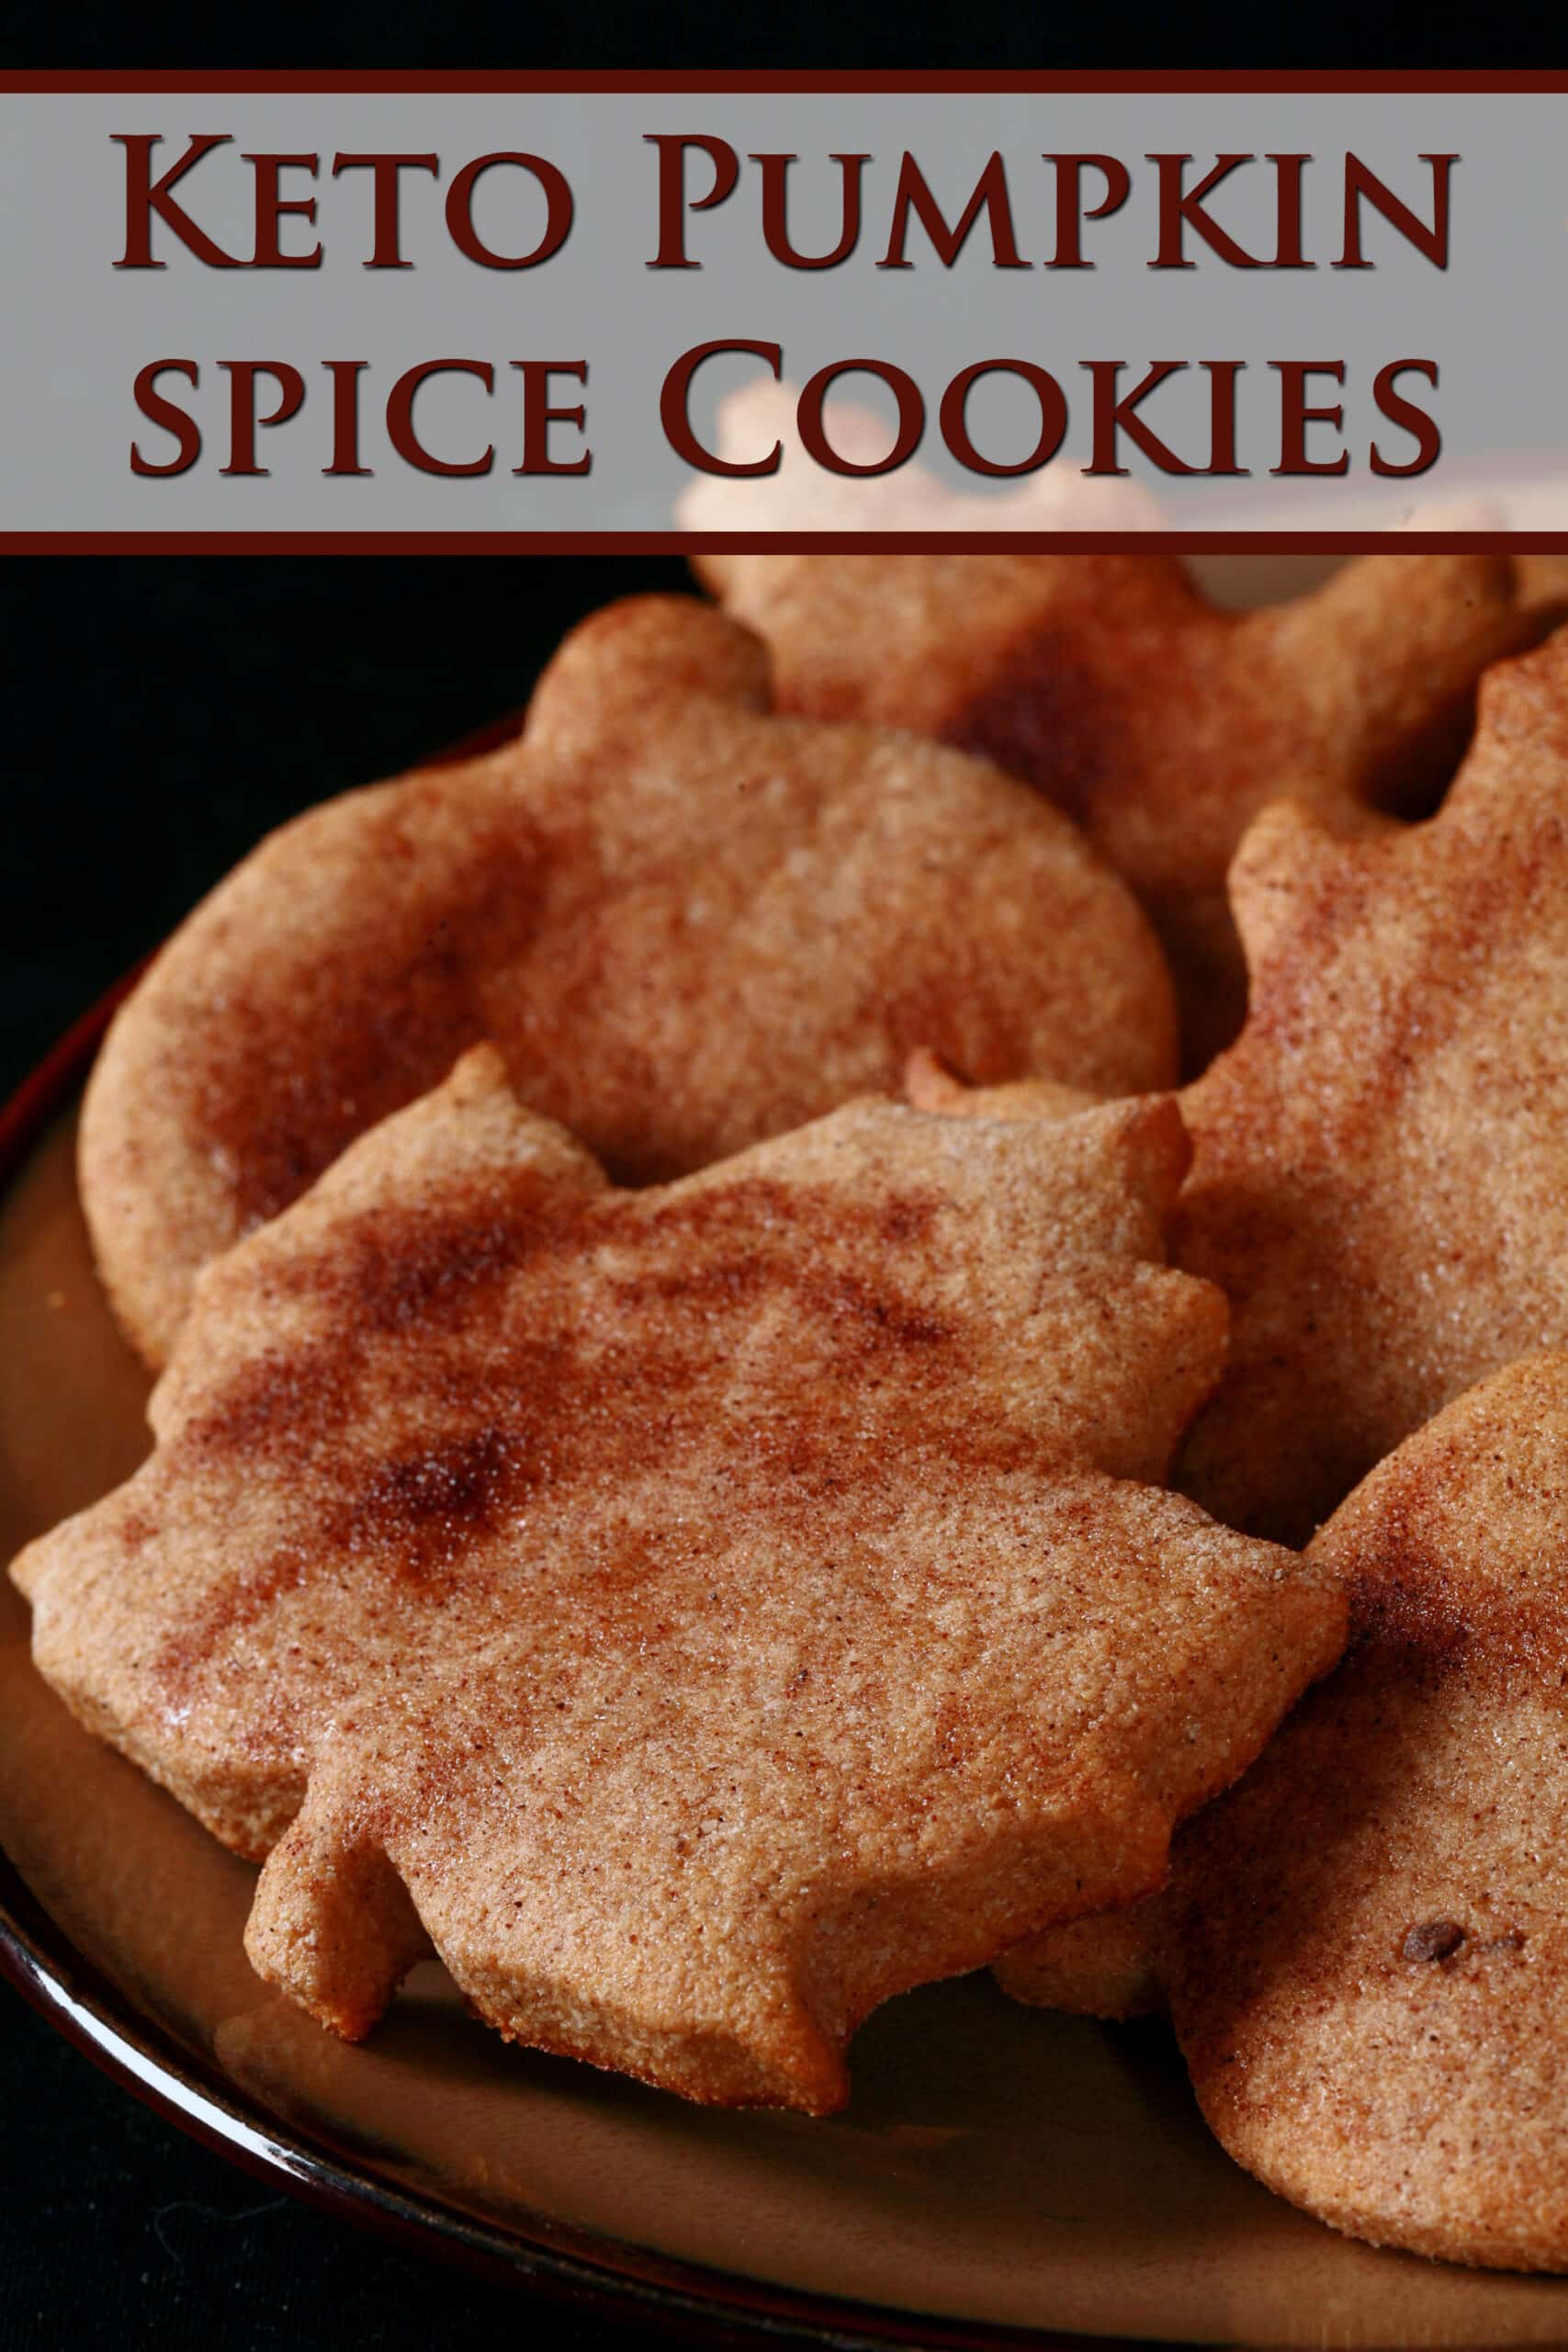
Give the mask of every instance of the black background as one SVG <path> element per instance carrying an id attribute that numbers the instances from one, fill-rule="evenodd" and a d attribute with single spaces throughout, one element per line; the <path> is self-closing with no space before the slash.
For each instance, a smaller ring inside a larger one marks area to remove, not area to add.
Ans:
<path id="1" fill-rule="evenodd" d="M 118 0 L 81 0 L 67 11 L 54 0 L 35 0 L 0 14 L 9 65 L 44 69 L 106 67 L 395 69 L 626 70 L 639 63 L 669 70 L 981 70 L 1036 73 L 1130 69 L 1216 71 L 1491 69 L 1552 70 L 1566 64 L 1560 0 L 1516 0 L 1505 8 L 1471 0 L 1337 1 L 1268 13 L 1219 5 L 1112 9 L 1048 5 L 1050 0 L 990 0 L 992 5 L 920 9 L 880 0 L 834 0 L 830 8 L 779 10 L 727 0 L 580 0 L 569 6 L 504 12 L 491 0 L 342 0 L 291 11 L 213 6 L 212 0 L 168 0 L 157 9 L 127 11 Z"/>
<path id="2" fill-rule="evenodd" d="M 62 1027 L 172 924 L 264 830 L 325 794 L 397 769 L 519 704 L 563 628 L 609 594 L 685 584 L 682 566 L 665 560 L 15 559 L 0 567 L 0 691 L 4 691 L 6 843 L 0 871 L 0 1088 L 6 1092 Z M 630 2352 L 642 2332 L 571 2318 L 364 2238 L 237 2173 L 134 2104 L 7 1994 L 0 1996 L 0 2346 L 260 2347 L 465 2346 L 492 2336 Z M 288 17 L 187 0 L 150 16 L 102 1 L 64 11 L 51 5 L 0 10 L 1 60 L 9 67 L 180 66 L 625 68 L 635 58 L 671 67 L 958 67 L 1042 71 L 1122 66 L 1264 70 L 1255 18 L 1186 8 L 1149 19 L 1021 5 L 915 19 L 880 0 L 836 0 L 829 21 L 788 15 L 789 51 L 780 56 L 778 17 L 724 0 L 498 14 L 365 0 Z M 1388 8 L 1276 12 L 1268 28 L 1273 69 L 1562 66 L 1557 0 L 1490 10 L 1407 3 Z"/>
<path id="3" fill-rule="evenodd" d="M 525 702 L 536 673 L 570 623 L 611 595 L 690 584 L 679 560 L 471 559 L 13 559 L 0 565 L 0 692 L 4 692 L 6 853 L 0 859 L 0 1091 L 6 1095 L 70 1021 L 165 934 L 199 895 L 270 826 L 327 794 L 405 766 Z M 644 2334 L 560 2314 L 373 2241 L 241 2174 L 135 2103 L 0 1988 L 0 2346 L 6 2352 L 81 2346 L 183 2352 L 185 2347 L 448 2346 L 522 2334 L 598 2352 L 634 2352 Z"/>
<path id="4" fill-rule="evenodd" d="M 687 590 L 691 578 L 680 559 L 233 557 L 13 558 L 0 564 L 0 675 L 4 675 L 6 854 L 0 862 L 0 1084 L 6 1093 L 73 1018 L 170 931 L 193 904 L 265 831 L 326 795 L 400 771 L 521 705 L 562 633 L 598 603 L 643 589 Z"/>

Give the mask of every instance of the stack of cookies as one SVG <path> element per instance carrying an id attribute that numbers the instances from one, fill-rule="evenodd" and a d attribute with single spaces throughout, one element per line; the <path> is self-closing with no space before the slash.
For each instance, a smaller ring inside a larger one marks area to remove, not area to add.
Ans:
<path id="1" fill-rule="evenodd" d="M 612 605 L 563 643 L 513 742 L 323 806 L 265 842 L 186 923 L 117 1017 L 84 1107 L 81 1185 L 104 1282 L 125 1330 L 159 1374 L 145 1466 L 17 1560 L 39 1668 L 74 1711 L 261 1870 L 246 1944 L 257 1971 L 333 2031 L 359 2038 L 431 1950 L 501 2033 L 708 2101 L 835 2109 L 854 2028 L 891 1995 L 987 1964 L 1015 1996 L 1109 2018 L 1168 2007 L 1205 2114 L 1231 2153 L 1285 2195 L 1356 2235 L 1479 2264 L 1568 2269 L 1568 567 L 1483 554 L 1365 560 L 1290 606 L 1221 613 L 1168 555 L 708 556 L 713 594 Z"/>

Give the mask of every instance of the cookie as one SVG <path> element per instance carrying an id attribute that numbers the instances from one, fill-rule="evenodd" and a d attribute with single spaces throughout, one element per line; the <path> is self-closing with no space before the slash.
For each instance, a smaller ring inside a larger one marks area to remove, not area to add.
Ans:
<path id="1" fill-rule="evenodd" d="M 1133 1905 L 1048 1928 L 1017 1945 L 996 1962 L 992 1973 L 1004 1993 L 1022 2003 L 1117 2022 L 1159 2012 L 1167 2006 L 1167 1937 L 1180 1916 L 1180 1867 L 1172 1861 L 1177 1891 L 1166 1888 Z M 1180 1855 L 1184 1832 L 1176 1839 L 1173 1853 Z"/>
<path id="2" fill-rule="evenodd" d="M 1520 1354 L 1568 1340 L 1568 631 L 1529 656 L 1493 671 L 1482 688 L 1479 736 L 1440 813 L 1423 826 L 1341 838 L 1310 809 L 1280 805 L 1260 819 L 1237 855 L 1232 891 L 1252 971 L 1253 1006 L 1243 1037 L 1185 1096 L 1196 1159 L 1176 1226 L 1179 1261 L 1223 1285 L 1234 1305 L 1231 1368 L 1184 1452 L 1178 1482 L 1227 1523 L 1300 1544 L 1373 1465 L 1459 1393 Z"/>
<path id="3" fill-rule="evenodd" d="M 1021 1940 L 996 1962 L 992 1972 L 1002 1991 L 1021 2003 L 1122 2022 L 1163 2010 L 1167 2004 L 1168 1939 L 1179 1928 L 1187 1892 L 1179 1868 L 1171 1884 L 1129 1905 L 1072 1920 Z M 987 1090 L 967 1090 L 926 1052 L 911 1055 L 905 1080 L 906 1098 L 918 1107 L 953 1116 L 1001 1118 L 1061 1117 L 1086 1107 L 1086 1098 L 1045 1081 L 1026 1081 Z M 1182 1852 L 1182 1833 L 1179 1833 L 1172 1851 Z"/>
<path id="4" fill-rule="evenodd" d="M 1246 1002 L 1244 963 L 1225 897 L 1225 872 L 1247 823 L 1269 801 L 1289 796 L 1339 817 L 1371 807 L 1407 813 L 1433 804 L 1472 725 L 1474 684 L 1487 662 L 1539 638 L 1568 607 L 1568 577 L 1560 560 L 1482 554 L 1393 554 L 1362 559 L 1295 602 L 1244 613 L 1218 609 L 1202 595 L 1175 555 L 708 553 L 693 558 L 697 574 L 770 645 L 781 707 L 823 717 L 896 723 L 984 753 L 1037 786 L 1078 822 L 1148 908 L 1169 954 L 1180 995 L 1187 1068 L 1194 1071 L 1236 1033 Z"/>
<path id="5" fill-rule="evenodd" d="M 113 1026 L 85 1100 L 81 1161 L 84 1199 L 106 1285 L 128 1333 L 154 1364 L 165 1358 L 200 1264 L 297 1197 L 354 1136 L 440 1080 L 459 1051 L 485 1037 L 498 1044 L 524 1099 L 570 1125 L 620 1178 L 644 1182 L 691 1170 L 869 1089 L 895 1089 L 908 1051 L 923 1044 L 976 1083 L 1042 1074 L 1103 1094 L 1160 1087 L 1175 1075 L 1174 1008 L 1159 949 L 1134 901 L 1067 822 L 1014 780 L 958 752 L 866 727 L 828 726 L 770 716 L 765 654 L 748 631 L 694 598 L 638 599 L 600 612 L 569 638 L 540 682 L 523 738 L 491 755 L 337 798 L 275 834 L 211 895 L 161 955 Z"/>
<path id="6" fill-rule="evenodd" d="M 1568 1354 L 1521 1361 L 1455 1402 L 1374 1471 L 1322 1531 L 1312 1556 L 1353 1588 L 1357 1640 L 1345 1665 L 1303 1703 L 1243 1783 L 1185 1831 L 1183 1873 L 1197 1889 L 1169 1950 L 1173 2017 L 1204 2114 L 1229 2152 L 1275 2190 L 1354 2236 L 1466 2263 L 1535 2270 L 1568 2269 Z"/>
<path id="7" fill-rule="evenodd" d="M 1188 1148 L 1170 1097 L 1110 1104 L 1064 1118 L 955 1118 L 865 1101 L 671 1185 L 625 1192 L 560 1128 L 519 1107 L 494 1050 L 478 1048 L 438 1091 L 356 1142 L 300 1202 L 208 1268 L 152 1409 L 157 1449 L 130 1483 L 28 1550 L 14 1572 L 33 1603 L 35 1659 L 72 1708 L 263 1871 L 246 1941 L 257 1968 L 327 2027 L 362 2035 L 429 1938 L 476 2009 L 504 2034 L 713 2101 L 830 2109 L 845 2098 L 844 2044 L 868 2009 L 906 1986 L 977 1966 L 1037 1924 L 1137 1896 L 1162 1880 L 1171 1824 L 1232 1779 L 1344 1639 L 1342 1600 L 1310 1567 L 1214 1524 L 1156 1481 L 1224 1354 L 1224 1299 L 1158 1261 Z"/>
<path id="8" fill-rule="evenodd" d="M 1083 1091 L 1051 1080 L 1027 1079 L 987 1087 L 968 1086 L 927 1048 L 919 1046 L 908 1057 L 904 1069 L 903 1097 L 914 1108 L 950 1117 L 1015 1119 L 1066 1117 L 1092 1107 L 1095 1098 Z"/>

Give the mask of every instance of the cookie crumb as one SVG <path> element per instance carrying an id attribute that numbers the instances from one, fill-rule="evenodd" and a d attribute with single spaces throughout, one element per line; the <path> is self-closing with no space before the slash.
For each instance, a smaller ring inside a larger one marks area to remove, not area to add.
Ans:
<path id="1" fill-rule="evenodd" d="M 1401 1946 L 1402 1957 L 1412 1962 L 1432 1962 L 1445 1960 L 1457 1951 L 1466 1939 L 1464 1928 L 1451 1920 L 1439 1918 L 1413 1927 L 1406 1932 Z"/>

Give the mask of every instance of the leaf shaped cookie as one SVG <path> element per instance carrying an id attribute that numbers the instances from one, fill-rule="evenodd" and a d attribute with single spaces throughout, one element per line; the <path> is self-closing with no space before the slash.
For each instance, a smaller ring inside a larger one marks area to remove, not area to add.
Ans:
<path id="1" fill-rule="evenodd" d="M 1470 730 L 1474 684 L 1486 663 L 1535 639 L 1568 608 L 1568 571 L 1560 563 L 1480 554 L 1397 554 L 1363 559 L 1296 602 L 1244 614 L 1212 606 L 1174 555 L 833 553 L 702 553 L 697 572 L 770 645 L 782 707 L 909 727 L 978 752 L 1034 784 L 1077 820 L 1152 913 L 1177 975 L 1190 1068 L 1235 1034 L 1245 1001 L 1243 965 L 1224 897 L 1225 869 L 1247 823 L 1269 801 L 1289 795 L 1330 811 L 1407 808 L 1436 797 Z"/>
<path id="2" fill-rule="evenodd" d="M 346 796 L 313 811 L 263 843 L 182 927 L 118 1016 L 86 1097 L 81 1160 L 85 1201 L 107 1287 L 130 1336 L 154 1363 L 167 1355 L 198 1265 L 297 1196 L 355 1135 L 441 1080 L 459 1051 L 487 1037 L 499 1045 L 524 1098 L 570 1125 L 622 1177 L 640 1182 L 679 1174 L 813 1116 L 866 1088 L 893 1088 L 908 1050 L 927 1046 L 976 1083 L 1040 1074 L 1107 1093 L 1166 1085 L 1175 1074 L 1174 1010 L 1160 952 L 1135 904 L 1068 823 L 994 768 L 910 738 L 769 716 L 765 654 L 747 631 L 694 598 L 649 598 L 605 609 L 569 638 L 541 681 L 521 741 L 491 756 Z"/>
<path id="3" fill-rule="evenodd" d="M 1232 1358 L 1224 1386 L 1193 1431 L 1179 1482 L 1226 1521 L 1290 1543 L 1303 1542 L 1372 1465 L 1457 1394 L 1517 1355 L 1568 1340 L 1568 631 L 1529 657 L 1495 670 L 1483 686 L 1478 740 L 1440 813 L 1425 826 L 1339 839 L 1301 808 L 1271 809 L 1249 834 L 1234 868 L 1233 894 L 1252 970 L 1253 1007 L 1243 1037 L 1185 1097 L 1196 1159 L 1176 1227 L 1179 1262 L 1222 1284 L 1233 1303 Z"/>
<path id="4" fill-rule="evenodd" d="M 1192 1890 L 1179 1934 L 1168 1942 L 1173 2016 L 1204 2113 L 1229 2152 L 1277 2190 L 1352 2234 L 1468 2263 L 1531 2269 L 1568 2269 L 1568 1357 L 1558 1352 L 1520 1362 L 1454 1403 L 1369 1476 L 1315 1540 L 1312 1557 L 1352 1586 L 1359 1638 L 1344 1666 L 1303 1703 L 1246 1780 L 1185 1831 L 1180 1877 Z"/>
<path id="5" fill-rule="evenodd" d="M 439 1091 L 356 1143 L 301 1202 L 209 1268 L 152 1411 L 158 1446 L 136 1478 L 22 1555 L 38 1664 L 75 1711 L 242 1852 L 266 1855 L 247 1941 L 258 1969 L 340 2033 L 367 2031 L 428 1934 L 470 2001 L 504 2033 L 713 2100 L 830 2109 L 844 2098 L 843 2045 L 867 2010 L 900 1988 L 980 1964 L 1033 1925 L 1139 1894 L 1161 1880 L 1172 1823 L 1232 1779 L 1344 1639 L 1342 1601 L 1314 1572 L 1152 1486 L 1220 1365 L 1226 1310 L 1217 1292 L 1156 1261 L 1188 1148 L 1168 1097 L 1021 1122 L 862 1102 L 671 1186 L 623 1193 L 565 1132 L 518 1107 L 496 1053 L 478 1049 Z"/>

